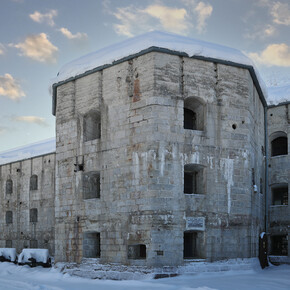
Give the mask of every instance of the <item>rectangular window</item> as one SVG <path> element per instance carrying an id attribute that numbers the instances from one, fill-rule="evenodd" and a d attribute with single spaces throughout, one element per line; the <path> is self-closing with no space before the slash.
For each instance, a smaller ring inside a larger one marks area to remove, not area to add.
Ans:
<path id="1" fill-rule="evenodd" d="M 85 199 L 100 198 L 100 173 L 98 172 L 88 172 L 83 175 L 83 198 Z"/>
<path id="2" fill-rule="evenodd" d="M 12 224 L 13 222 L 13 212 L 11 211 L 7 211 L 6 214 L 6 224 Z"/>
<path id="3" fill-rule="evenodd" d="M 146 259 L 146 245 L 142 244 L 138 244 L 136 245 L 129 245 L 128 248 L 128 259 Z"/>
<path id="4" fill-rule="evenodd" d="M 272 188 L 272 205 L 288 205 L 288 185 L 283 185 L 279 186 L 276 186 Z"/>
<path id="5" fill-rule="evenodd" d="M 96 232 L 92 232 L 94 233 L 84 233 L 83 236 L 83 257 L 88 258 L 96 258 L 100 257 L 100 233 Z"/>
<path id="6" fill-rule="evenodd" d="M 33 208 L 31 209 L 30 210 L 30 222 L 37 222 L 38 220 L 38 212 L 37 208 Z"/>
<path id="7" fill-rule="evenodd" d="M 272 236 L 271 239 L 271 243 L 272 255 L 275 255 L 288 256 L 288 242 L 287 235 L 278 235 L 276 236 Z"/>
<path id="8" fill-rule="evenodd" d="M 205 192 L 204 171 L 204 167 L 198 164 L 188 164 L 184 166 L 184 193 L 187 194 L 204 194 Z"/>

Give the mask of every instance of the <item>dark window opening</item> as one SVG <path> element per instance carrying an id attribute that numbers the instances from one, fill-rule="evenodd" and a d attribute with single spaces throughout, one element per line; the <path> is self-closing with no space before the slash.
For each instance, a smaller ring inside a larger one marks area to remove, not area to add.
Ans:
<path id="1" fill-rule="evenodd" d="M 12 224 L 13 222 L 13 212 L 11 211 L 7 211 L 6 214 L 6 224 Z"/>
<path id="2" fill-rule="evenodd" d="M 288 185 L 285 185 L 281 186 L 272 188 L 272 205 L 288 205 Z"/>
<path id="3" fill-rule="evenodd" d="M 271 154 L 272 156 L 287 155 L 288 153 L 288 144 L 287 137 L 279 137 L 275 139 L 271 142 L 272 151 Z"/>
<path id="4" fill-rule="evenodd" d="M 278 236 L 272 236 L 271 239 L 271 254 L 274 255 L 288 256 L 288 244 L 287 235 L 282 235 Z"/>
<path id="5" fill-rule="evenodd" d="M 30 178 L 30 190 L 37 190 L 38 188 L 38 179 L 37 175 L 32 175 Z"/>
<path id="6" fill-rule="evenodd" d="M 198 258 L 197 257 L 197 233 L 193 232 L 184 232 L 184 259 Z"/>
<path id="7" fill-rule="evenodd" d="M 6 248 L 12 248 L 12 240 L 6 240 L 5 245 Z"/>
<path id="8" fill-rule="evenodd" d="M 142 244 L 138 244 L 136 245 L 129 245 L 128 248 L 128 259 L 146 259 L 146 245 Z"/>
<path id="9" fill-rule="evenodd" d="M 83 257 L 88 258 L 96 258 L 100 257 L 100 233 L 96 232 L 92 233 L 84 233 L 83 236 Z"/>
<path id="10" fill-rule="evenodd" d="M 101 121 L 100 114 L 96 112 L 92 112 L 85 115 L 84 120 L 84 142 L 97 139 L 101 138 Z"/>
<path id="11" fill-rule="evenodd" d="M 31 209 L 30 210 L 30 222 L 37 222 L 38 220 L 38 212 L 37 208 L 33 208 Z"/>
<path id="12" fill-rule="evenodd" d="M 196 117 L 196 113 L 189 109 L 185 108 L 184 109 L 184 129 L 197 130 Z"/>
<path id="13" fill-rule="evenodd" d="M 38 241 L 33 239 L 34 240 L 30 240 L 30 248 L 35 249 L 39 248 L 38 247 Z"/>
<path id="14" fill-rule="evenodd" d="M 192 194 L 197 193 L 197 172 L 184 172 L 184 193 L 188 194 Z"/>
<path id="15" fill-rule="evenodd" d="M 187 194 L 204 194 L 205 192 L 204 177 L 204 167 L 198 164 L 188 164 L 184 166 L 184 193 Z"/>
<path id="16" fill-rule="evenodd" d="M 90 172 L 83 175 L 83 198 L 85 199 L 100 198 L 100 173 L 98 172 Z"/>
<path id="17" fill-rule="evenodd" d="M 13 192 L 13 183 L 11 179 L 10 179 L 6 181 L 6 194 L 12 194 Z"/>

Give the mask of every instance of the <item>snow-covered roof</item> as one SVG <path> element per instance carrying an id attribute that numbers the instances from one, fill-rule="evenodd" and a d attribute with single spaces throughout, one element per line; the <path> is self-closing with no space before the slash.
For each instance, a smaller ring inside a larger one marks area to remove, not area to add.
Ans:
<path id="1" fill-rule="evenodd" d="M 107 64 L 112 64 L 113 62 L 137 53 L 151 47 L 165 48 L 173 51 L 186 53 L 190 57 L 199 56 L 223 60 L 229 61 L 246 65 L 253 66 L 253 62 L 239 50 L 216 44 L 194 39 L 179 35 L 157 31 L 153 31 L 145 34 L 140 35 L 101 49 L 72 61 L 63 66 L 60 70 L 57 77 L 52 80 L 53 84 L 63 81 L 75 76 L 80 75 L 97 67 L 103 66 Z"/>
<path id="2" fill-rule="evenodd" d="M 290 84 L 285 84 L 287 85 L 283 85 L 268 87 L 268 96 L 267 101 L 268 105 L 277 105 L 283 103 L 290 102 Z"/>
<path id="3" fill-rule="evenodd" d="M 56 148 L 55 138 L 52 138 L 44 140 L 35 143 L 8 150 L 6 151 L 0 152 L 0 165 L 21 160 L 38 156 L 55 152 Z"/>
<path id="4" fill-rule="evenodd" d="M 151 48 L 159 49 L 163 49 L 190 57 L 218 60 L 234 65 L 242 65 L 252 70 L 253 76 L 257 86 L 261 89 L 260 93 L 263 94 L 262 98 L 266 98 L 267 93 L 266 88 L 257 71 L 251 59 L 240 51 L 236 49 L 199 40 L 194 39 L 179 35 L 157 31 L 154 31 L 131 38 L 125 40 L 116 44 L 106 47 L 81 57 L 68 63 L 61 68 L 56 78 L 51 80 L 51 85 L 54 87 L 53 94 L 54 99 L 56 94 L 55 87 L 58 85 L 70 80 L 83 76 L 83 75 L 114 64 L 115 63 L 146 52 Z"/>

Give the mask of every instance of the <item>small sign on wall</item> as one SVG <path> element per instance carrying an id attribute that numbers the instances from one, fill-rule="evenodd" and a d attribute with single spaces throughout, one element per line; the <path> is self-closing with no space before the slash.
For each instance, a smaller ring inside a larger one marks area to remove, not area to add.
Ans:
<path id="1" fill-rule="evenodd" d="M 203 217 L 187 217 L 186 220 L 186 230 L 190 230 L 203 231 L 205 230 L 205 218 Z"/>

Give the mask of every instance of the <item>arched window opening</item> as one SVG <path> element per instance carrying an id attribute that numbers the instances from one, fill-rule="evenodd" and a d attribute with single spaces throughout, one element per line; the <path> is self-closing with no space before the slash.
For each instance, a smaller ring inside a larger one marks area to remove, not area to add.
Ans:
<path id="1" fill-rule="evenodd" d="M 194 97 L 189 97 L 184 100 L 184 129 L 193 130 L 204 130 L 204 104 L 198 99 Z"/>
<path id="2" fill-rule="evenodd" d="M 6 181 L 6 196 L 8 194 L 12 194 L 13 192 L 13 181 L 10 179 Z"/>
<path id="3" fill-rule="evenodd" d="M 38 188 L 38 176 L 36 175 L 32 175 L 30 178 L 30 190 L 37 190 Z"/>
<path id="4" fill-rule="evenodd" d="M 84 116 L 83 131 L 84 129 L 84 142 L 97 139 L 101 138 L 101 117 L 99 113 L 97 112 L 90 112 Z"/>
<path id="5" fill-rule="evenodd" d="M 204 166 L 197 164 L 188 164 L 184 166 L 184 193 L 187 194 L 203 194 L 205 193 L 204 174 Z"/>
<path id="6" fill-rule="evenodd" d="M 278 184 L 280 185 L 276 185 L 272 186 L 272 205 L 288 205 L 288 184 Z"/>
<path id="7" fill-rule="evenodd" d="M 286 133 L 282 131 L 280 131 L 272 133 L 269 139 L 271 142 L 271 154 L 272 158 L 274 156 L 287 155 L 288 153 L 288 140 L 287 135 Z"/>

